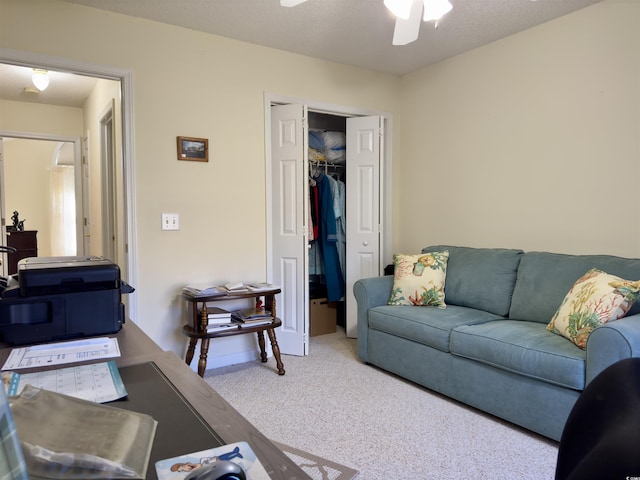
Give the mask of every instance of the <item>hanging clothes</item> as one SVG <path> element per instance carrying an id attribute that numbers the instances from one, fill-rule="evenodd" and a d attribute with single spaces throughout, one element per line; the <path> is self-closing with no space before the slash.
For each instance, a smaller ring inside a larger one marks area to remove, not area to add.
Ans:
<path id="1" fill-rule="evenodd" d="M 321 249 L 323 260 L 328 302 L 339 301 L 344 297 L 345 291 L 345 284 L 344 277 L 342 273 L 338 251 L 338 240 L 337 225 L 334 207 L 334 197 L 331 186 L 331 181 L 327 175 L 321 175 L 317 181 L 320 208 L 319 211 L 320 223 L 319 236 Z"/>
<path id="2" fill-rule="evenodd" d="M 309 189 L 310 197 L 310 211 L 311 223 L 309 227 L 310 232 L 308 258 L 309 256 L 308 264 L 310 280 L 318 281 L 324 284 L 324 268 L 320 240 L 320 221 L 319 216 L 320 214 L 319 193 L 317 182 L 318 177 L 314 177 L 313 182 Z"/>
<path id="3" fill-rule="evenodd" d="M 336 179 L 332 176 L 327 176 L 331 186 L 333 201 L 334 214 L 336 221 L 337 248 L 341 271 L 344 279 L 346 277 L 346 233 L 345 210 L 346 206 L 345 199 L 345 184 L 341 181 Z"/>

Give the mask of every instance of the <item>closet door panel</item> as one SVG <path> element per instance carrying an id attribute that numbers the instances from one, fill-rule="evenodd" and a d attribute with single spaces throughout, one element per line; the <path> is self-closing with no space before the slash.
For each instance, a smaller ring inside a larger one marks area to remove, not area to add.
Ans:
<path id="1" fill-rule="evenodd" d="M 306 311 L 308 307 L 306 214 L 308 206 L 308 189 L 307 185 L 308 169 L 306 158 L 307 141 L 305 121 L 306 109 L 300 105 L 271 106 L 271 203 L 269 207 L 272 214 L 269 255 L 273 264 L 271 281 L 281 287 L 282 293 L 277 296 L 277 314 L 283 323 L 277 333 L 280 350 L 283 354 L 307 355 L 307 344 L 308 318 Z"/>
<path id="2" fill-rule="evenodd" d="M 380 167 L 382 163 L 381 154 L 382 117 L 373 117 L 356 117 L 347 119 L 346 202 L 346 324 L 347 336 L 355 338 L 357 334 L 357 306 L 353 292 L 353 285 L 358 279 L 380 275 L 380 254 L 381 250 L 380 225 Z"/>
<path id="3" fill-rule="evenodd" d="M 368 165 L 357 168 L 357 187 L 360 194 L 355 196 L 353 200 L 357 205 L 356 209 L 357 213 L 356 223 L 357 233 L 364 235 L 374 234 L 377 230 L 378 222 L 376 215 L 376 209 L 374 205 L 375 193 L 373 186 L 375 175 L 375 170 L 371 165 Z"/>
<path id="4" fill-rule="evenodd" d="M 295 237 L 299 234 L 298 213 L 296 206 L 297 190 L 296 180 L 298 176 L 296 170 L 298 166 L 294 160 L 286 160 L 279 163 L 280 169 L 279 173 L 280 179 L 280 193 L 281 197 L 280 206 L 280 235 L 285 236 L 291 236 Z"/>

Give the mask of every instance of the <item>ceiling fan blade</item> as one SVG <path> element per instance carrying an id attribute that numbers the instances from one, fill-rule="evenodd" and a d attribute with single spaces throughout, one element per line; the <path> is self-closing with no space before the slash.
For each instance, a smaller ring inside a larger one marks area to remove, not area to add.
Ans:
<path id="1" fill-rule="evenodd" d="M 422 16 L 423 0 L 415 0 L 412 5 L 410 15 L 408 19 L 403 19 L 399 17 L 396 20 L 392 45 L 405 45 L 414 41 L 417 40 L 419 32 Z"/>
<path id="2" fill-rule="evenodd" d="M 280 0 L 280 5 L 286 7 L 293 7 L 305 2 L 306 0 Z"/>

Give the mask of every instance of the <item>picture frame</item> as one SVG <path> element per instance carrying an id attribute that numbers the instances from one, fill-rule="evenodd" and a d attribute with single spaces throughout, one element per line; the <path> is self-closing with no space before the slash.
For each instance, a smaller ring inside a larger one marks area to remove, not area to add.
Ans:
<path id="1" fill-rule="evenodd" d="M 206 162 L 208 162 L 208 139 L 204 138 L 189 137 L 183 136 L 177 136 L 177 159 L 180 160 Z"/>

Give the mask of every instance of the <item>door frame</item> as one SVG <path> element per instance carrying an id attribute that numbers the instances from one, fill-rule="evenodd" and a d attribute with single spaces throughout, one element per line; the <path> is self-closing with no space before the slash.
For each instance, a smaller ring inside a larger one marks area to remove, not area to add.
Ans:
<path id="1" fill-rule="evenodd" d="M 126 218 L 125 222 L 126 232 L 124 232 L 126 265 L 120 265 L 127 282 L 133 285 L 137 285 L 137 244 L 135 232 L 136 216 L 134 152 L 133 97 L 133 70 L 96 64 L 60 57 L 5 48 L 0 48 L 0 63 L 4 63 L 35 68 L 41 68 L 112 80 L 120 82 L 121 90 L 121 109 L 122 156 L 124 175 L 124 187 L 123 192 Z M 128 317 L 136 323 L 138 315 L 138 302 L 136 293 L 127 295 Z"/>
<path id="2" fill-rule="evenodd" d="M 273 202 L 272 193 L 269 187 L 272 181 L 271 172 L 272 159 L 271 152 L 271 105 L 301 104 L 306 106 L 309 112 L 348 117 L 369 116 L 381 116 L 384 120 L 383 163 L 380 167 L 381 182 L 380 203 L 381 222 L 380 228 L 383 247 L 380 251 L 381 262 L 379 275 L 383 274 L 384 265 L 382 260 L 386 258 L 392 258 L 392 204 L 385 199 L 392 198 L 392 171 L 393 158 L 392 154 L 393 144 L 393 116 L 390 112 L 379 111 L 321 102 L 265 92 L 264 94 L 265 150 L 266 177 L 265 181 L 266 189 L 266 269 L 267 279 L 271 279 L 275 261 L 272 257 L 272 213 L 269 207 Z"/>
<path id="3" fill-rule="evenodd" d="M 102 208 L 101 212 L 102 222 L 102 251 L 105 257 L 110 259 L 116 263 L 118 257 L 117 253 L 116 230 L 116 194 L 117 188 L 115 184 L 116 175 L 115 170 L 115 146 L 114 120 L 115 110 L 114 99 L 109 104 L 99 116 L 99 128 L 101 179 L 101 193 L 102 197 L 101 204 Z"/>

